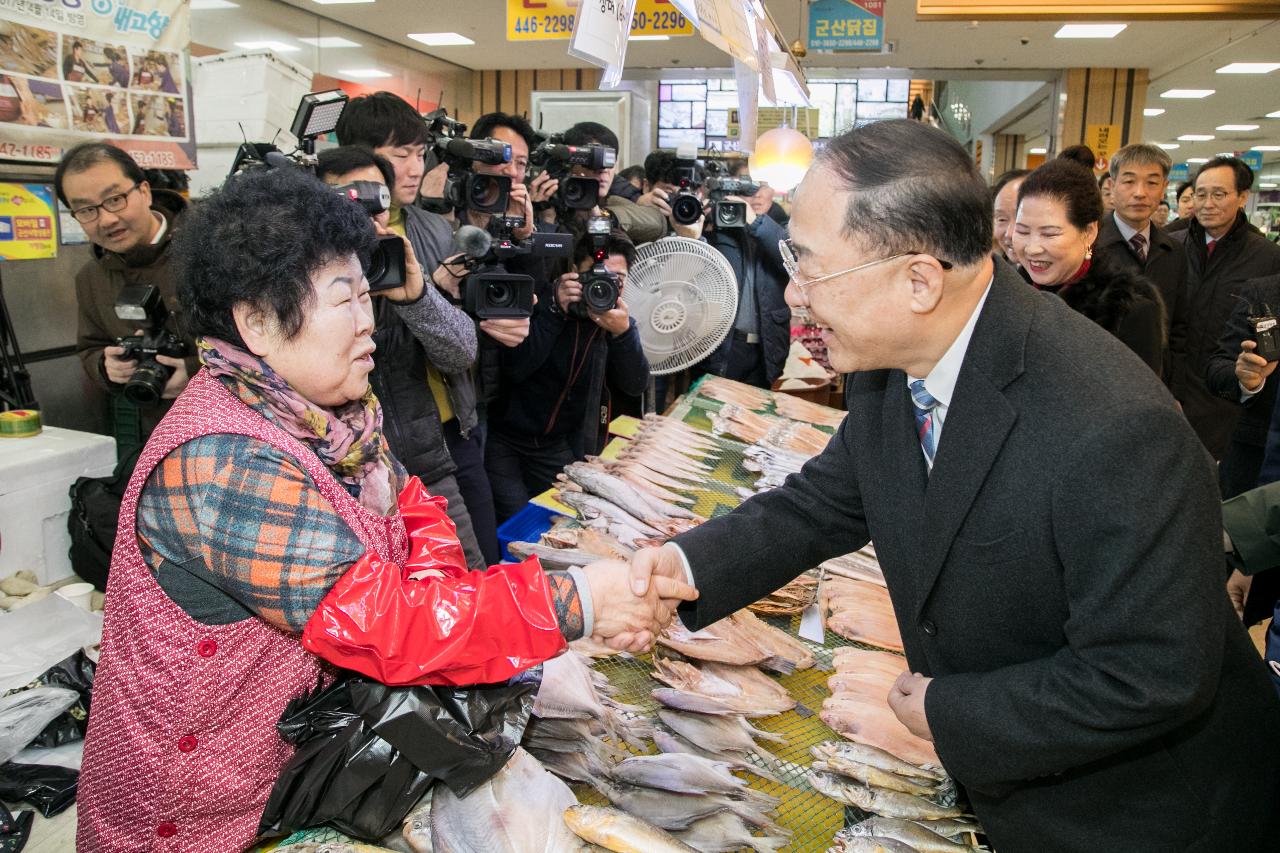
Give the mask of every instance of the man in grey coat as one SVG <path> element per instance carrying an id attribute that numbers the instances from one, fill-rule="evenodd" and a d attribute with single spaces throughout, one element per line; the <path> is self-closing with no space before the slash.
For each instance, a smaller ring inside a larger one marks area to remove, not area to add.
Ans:
<path id="1" fill-rule="evenodd" d="M 824 560 L 875 541 L 910 665 L 886 701 L 913 733 L 930 740 L 1001 853 L 1088 851 L 1237 851 L 1272 848 L 1280 825 L 1280 703 L 1224 592 L 1219 506 L 1211 463 L 1158 378 L 1126 347 L 1055 297 L 1029 289 L 1011 268 L 991 257 L 992 214 L 989 196 L 964 149 L 937 129 L 904 120 L 873 123 L 831 140 L 797 192 L 791 222 L 788 301 L 809 307 L 836 368 L 849 373 L 848 416 L 826 450 L 783 485 L 633 560 L 633 577 L 642 591 L 651 573 L 693 580 L 701 596 L 680 608 L 686 626 L 696 630 L 761 597 Z"/>

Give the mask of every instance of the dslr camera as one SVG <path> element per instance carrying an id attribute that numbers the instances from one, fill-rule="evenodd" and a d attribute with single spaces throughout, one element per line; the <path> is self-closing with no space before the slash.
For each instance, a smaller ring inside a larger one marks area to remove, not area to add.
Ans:
<path id="1" fill-rule="evenodd" d="M 589 312 L 599 314 L 616 308 L 621 292 L 619 278 L 605 267 L 609 237 L 612 229 L 611 219 L 602 216 L 589 218 L 585 239 L 591 240 L 593 264 L 590 270 L 580 275 L 582 294 L 581 300 L 568 305 L 568 314 L 579 319 L 589 319 Z"/>
<path id="2" fill-rule="evenodd" d="M 113 308 L 118 318 L 142 328 L 144 334 L 118 338 L 115 345 L 124 348 L 123 359 L 137 361 L 137 369 L 124 387 L 124 397 L 139 407 L 153 407 L 160 402 L 164 387 L 175 370 L 156 361 L 156 355 L 182 359 L 189 353 L 183 340 L 165 327 L 169 313 L 156 286 L 139 284 L 123 287 Z"/>
<path id="3" fill-rule="evenodd" d="M 566 145 L 561 134 L 553 134 L 530 154 L 529 163 L 536 171 L 532 170 L 531 179 L 544 171 L 559 182 L 555 203 L 559 209 L 590 210 L 599 203 L 599 183 L 595 178 L 584 176 L 570 176 L 571 168 L 576 165 L 597 172 L 615 167 L 617 151 L 596 142 L 581 146 Z"/>
<path id="4" fill-rule="evenodd" d="M 501 165 L 511 161 L 512 154 L 510 145 L 495 139 L 465 139 L 467 125 L 449 117 L 442 108 L 424 116 L 432 141 L 431 148 L 437 160 L 448 164 L 448 172 L 443 193 L 446 204 L 456 210 L 472 210 L 477 212 L 503 215 L 507 210 L 511 185 L 510 177 L 474 173 L 473 164 Z"/>
<path id="5" fill-rule="evenodd" d="M 701 184 L 695 148 L 689 145 L 677 148 L 675 167 L 675 182 L 677 186 L 677 194 L 670 202 L 672 220 L 683 225 L 693 225 L 704 215 L 703 203 L 697 192 Z"/>
<path id="6" fill-rule="evenodd" d="M 515 258 L 569 258 L 573 252 L 569 234 L 535 232 L 528 241 L 516 241 L 513 236 L 514 231 L 525 226 L 525 217 L 501 215 L 491 219 L 487 230 L 470 225 L 462 225 L 455 234 L 455 250 L 464 253 L 467 272 L 461 287 L 462 309 L 477 319 L 517 319 L 532 316 L 534 304 L 534 279 L 529 275 L 509 272 L 505 263 Z"/>
<path id="7" fill-rule="evenodd" d="M 397 235 L 380 236 L 365 268 L 365 274 L 372 292 L 404 286 L 407 278 L 407 262 L 403 240 Z M 360 205 L 372 218 L 390 208 L 390 190 L 382 183 L 369 181 L 356 181 L 333 188 L 338 194 Z"/>
<path id="8" fill-rule="evenodd" d="M 725 200 L 730 196 L 749 198 L 759 192 L 761 185 L 751 181 L 730 177 L 714 177 L 709 179 L 707 184 L 712 205 L 712 213 L 711 218 L 715 228 L 723 230 L 742 229 L 747 225 L 747 206 L 745 202 Z"/>

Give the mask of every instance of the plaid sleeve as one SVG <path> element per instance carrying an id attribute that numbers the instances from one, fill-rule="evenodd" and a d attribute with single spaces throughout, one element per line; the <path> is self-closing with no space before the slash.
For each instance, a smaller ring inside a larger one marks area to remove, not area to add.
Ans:
<path id="1" fill-rule="evenodd" d="M 364 552 L 362 544 L 292 457 L 261 441 L 233 435 L 211 435 L 188 442 L 170 454 L 152 473 L 143 491 L 138 514 L 138 533 L 153 549 L 177 563 L 200 557 L 210 582 L 268 622 L 286 630 L 300 632 L 328 591 Z"/>
<path id="2" fill-rule="evenodd" d="M 586 625 L 583 600 L 578 591 L 577 580 L 567 572 L 548 572 L 547 576 L 550 588 L 553 607 L 562 635 L 566 641 L 571 642 L 584 636 Z"/>

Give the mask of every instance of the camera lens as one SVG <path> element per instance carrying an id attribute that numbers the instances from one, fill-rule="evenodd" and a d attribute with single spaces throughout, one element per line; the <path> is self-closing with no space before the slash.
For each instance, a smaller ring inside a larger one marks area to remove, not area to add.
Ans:
<path id="1" fill-rule="evenodd" d="M 569 207 L 575 209 L 588 209 L 595 206 L 599 190 L 599 183 L 593 179 L 583 178 L 570 178 L 562 183 L 562 191 L 565 204 Z"/>
<path id="2" fill-rule="evenodd" d="M 173 372 L 173 368 L 160 364 L 152 357 L 140 358 L 136 371 L 126 384 L 123 393 L 126 399 L 140 407 L 152 407 L 160 402 L 164 387 Z"/>
<path id="3" fill-rule="evenodd" d="M 671 204 L 673 220 L 683 225 L 691 225 L 697 222 L 703 215 L 702 201 L 695 195 L 690 193 L 680 193 Z"/>
<path id="4" fill-rule="evenodd" d="M 378 285 L 386 274 L 388 269 L 388 259 L 380 244 L 372 250 L 365 272 L 365 275 L 370 284 L 371 288 L 376 289 Z"/>
<path id="5" fill-rule="evenodd" d="M 745 223 L 745 211 L 739 203 L 731 202 L 718 202 L 715 207 L 715 218 L 718 227 L 725 228 L 742 227 Z"/>
<path id="6" fill-rule="evenodd" d="M 611 310 L 617 306 L 618 290 L 616 283 L 608 278 L 598 277 L 589 280 L 583 290 L 583 301 L 590 310 L 599 313 Z"/>
<path id="7" fill-rule="evenodd" d="M 500 194 L 499 184 L 490 176 L 484 175 L 475 175 L 470 182 L 468 206 L 477 210 L 492 210 L 498 202 Z"/>
<path id="8" fill-rule="evenodd" d="M 489 308 L 507 308 L 513 306 L 515 302 L 515 289 L 505 282 L 489 282 L 486 286 L 486 297 L 485 302 Z"/>

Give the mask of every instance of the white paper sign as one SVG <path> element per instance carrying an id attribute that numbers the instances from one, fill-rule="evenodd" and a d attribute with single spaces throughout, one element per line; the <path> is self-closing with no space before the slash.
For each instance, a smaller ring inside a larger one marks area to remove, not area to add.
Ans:
<path id="1" fill-rule="evenodd" d="M 773 71 L 770 55 L 770 49 L 773 39 L 769 32 L 766 21 L 760 18 L 754 18 L 753 23 L 755 31 L 756 54 L 761 85 L 764 96 L 770 104 L 774 106 L 778 105 L 775 91 Z"/>
<path id="2" fill-rule="evenodd" d="M 601 82 L 601 88 L 615 88 L 621 80 L 633 13 L 636 0 L 584 0 L 579 8 L 568 52 L 573 56 L 605 69 Z"/>
<path id="3" fill-rule="evenodd" d="M 739 150 L 745 152 L 753 152 L 757 133 L 757 114 L 760 84 L 760 75 L 748 65 L 736 58 L 734 62 L 739 104 Z"/>

